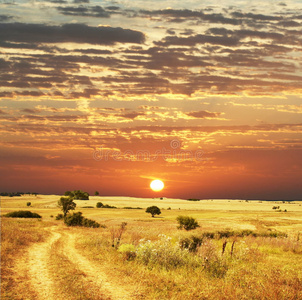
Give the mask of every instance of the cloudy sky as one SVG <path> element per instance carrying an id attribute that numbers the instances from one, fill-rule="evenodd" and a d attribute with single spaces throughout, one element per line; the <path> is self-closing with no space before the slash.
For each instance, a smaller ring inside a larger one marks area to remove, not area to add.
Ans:
<path id="1" fill-rule="evenodd" d="M 120 0 L 115 1 L 75 0 L 30 1 L 14 0 L 2 0 L 0 7 L 0 191 L 17 191 L 62 194 L 65 190 L 80 189 L 93 193 L 97 190 L 103 195 L 117 195 L 149 197 L 162 196 L 188 198 L 301 199 L 302 163 L 302 6 L 301 0 L 277 1 L 238 1 Z M 159 194 L 151 191 L 149 187 L 150 179 L 161 178 L 167 187 Z"/>

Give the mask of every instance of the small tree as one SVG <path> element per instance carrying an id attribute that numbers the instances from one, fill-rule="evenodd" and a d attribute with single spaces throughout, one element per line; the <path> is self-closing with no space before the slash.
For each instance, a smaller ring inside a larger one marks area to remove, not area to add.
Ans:
<path id="1" fill-rule="evenodd" d="M 104 206 L 103 203 L 99 202 L 97 202 L 96 207 L 99 208 L 103 207 Z"/>
<path id="2" fill-rule="evenodd" d="M 31 206 L 31 202 L 27 202 L 27 206 Z"/>
<path id="3" fill-rule="evenodd" d="M 74 210 L 76 206 L 76 203 L 73 202 L 73 198 L 67 197 L 61 197 L 59 201 L 58 200 L 58 204 L 61 208 L 63 212 L 65 218 L 69 210 Z"/>
<path id="4" fill-rule="evenodd" d="M 183 229 L 183 228 L 188 231 L 189 230 L 196 229 L 197 227 L 201 227 L 197 224 L 199 223 L 194 218 L 187 216 L 178 216 L 176 220 L 177 220 L 179 224 L 178 229 Z"/>
<path id="5" fill-rule="evenodd" d="M 156 206 L 151 206 L 150 208 L 149 206 L 146 210 L 146 213 L 150 213 L 152 216 L 153 217 L 156 215 L 160 215 L 161 213 L 160 209 Z"/>
<path id="6" fill-rule="evenodd" d="M 99 194 L 99 192 L 97 191 L 95 191 L 95 196 L 98 196 Z"/>

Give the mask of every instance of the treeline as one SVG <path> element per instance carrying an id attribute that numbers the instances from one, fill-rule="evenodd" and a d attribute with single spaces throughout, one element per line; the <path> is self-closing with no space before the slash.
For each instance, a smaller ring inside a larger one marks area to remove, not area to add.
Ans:
<path id="1" fill-rule="evenodd" d="M 0 192 L 0 196 L 17 197 L 15 196 L 19 197 L 23 195 L 36 195 L 34 196 L 38 195 L 38 193 L 28 192 L 24 193 L 26 192 Z"/>

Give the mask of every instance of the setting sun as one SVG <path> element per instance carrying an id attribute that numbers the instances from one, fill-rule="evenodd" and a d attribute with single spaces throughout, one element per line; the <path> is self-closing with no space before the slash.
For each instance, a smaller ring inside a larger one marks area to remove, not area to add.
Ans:
<path id="1" fill-rule="evenodd" d="M 157 179 L 158 180 L 154 180 L 150 183 L 150 187 L 152 190 L 158 192 L 156 191 L 161 191 L 164 187 L 164 183 L 162 181 Z"/>

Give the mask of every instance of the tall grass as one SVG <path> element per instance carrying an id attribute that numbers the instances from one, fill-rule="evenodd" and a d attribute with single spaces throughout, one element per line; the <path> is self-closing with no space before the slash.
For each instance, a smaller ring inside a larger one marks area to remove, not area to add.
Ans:
<path id="1" fill-rule="evenodd" d="M 176 232 L 170 236 L 161 234 L 155 237 L 136 240 L 144 235 L 143 229 L 139 228 L 138 233 L 133 226 L 125 234 L 121 243 L 120 252 L 110 246 L 110 234 L 106 228 L 102 233 L 80 239 L 77 247 L 81 248 L 97 262 L 113 266 L 109 261 L 114 261 L 114 268 L 108 268 L 108 272 L 112 277 L 118 278 L 126 284 L 139 285 L 143 299 L 211 299 L 219 300 L 226 299 L 302 299 L 302 263 L 300 254 L 294 251 L 286 252 L 284 245 L 290 245 L 291 239 L 281 234 L 280 237 L 264 237 L 258 232 L 241 237 L 237 235 L 226 238 L 219 238 L 215 232 L 214 238 L 204 236 L 201 244 L 193 251 L 181 247 L 180 241 L 185 237 L 192 235 Z M 277 247 L 281 252 L 277 255 L 265 251 L 264 245 Z M 136 254 L 129 256 L 124 253 L 128 251 Z M 293 259 L 297 262 L 294 267 L 292 263 Z M 202 230 L 196 234 L 202 236 Z M 291 257 L 287 257 L 287 253 L 291 255 Z"/>

